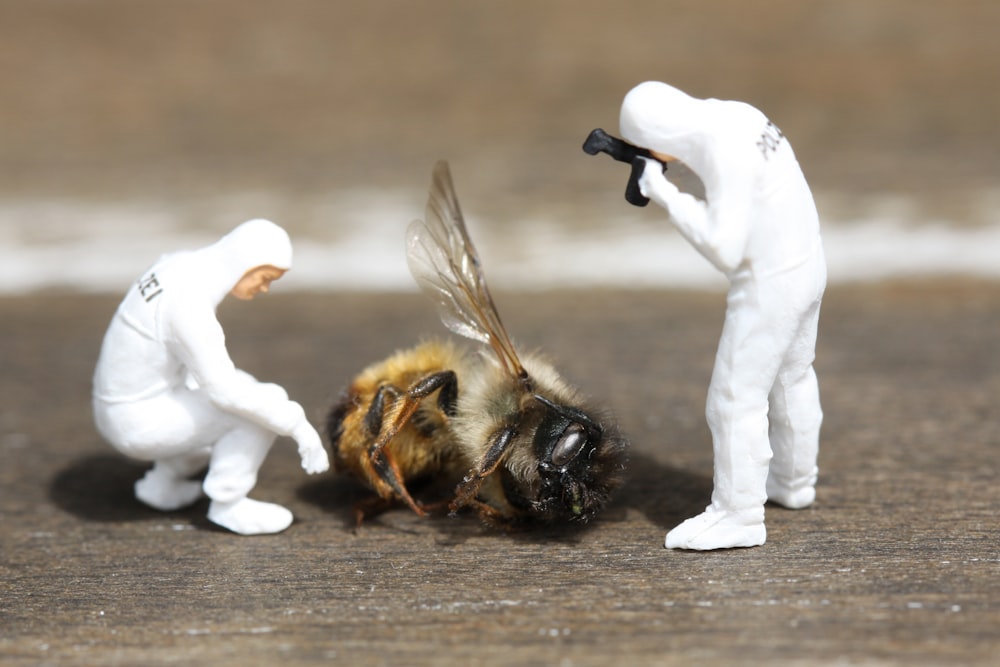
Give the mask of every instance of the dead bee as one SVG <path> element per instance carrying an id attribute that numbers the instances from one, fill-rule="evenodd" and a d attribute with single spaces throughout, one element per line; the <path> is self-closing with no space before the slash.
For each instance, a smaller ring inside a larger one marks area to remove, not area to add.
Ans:
<path id="1" fill-rule="evenodd" d="M 423 477 L 457 484 L 449 510 L 473 507 L 488 524 L 508 526 L 526 521 L 586 521 L 599 511 L 619 484 L 624 467 L 626 442 L 613 422 L 592 407 L 540 356 L 518 354 L 501 322 L 486 282 L 477 253 L 468 235 L 446 162 L 435 166 L 425 221 L 414 221 L 407 230 L 407 254 L 409 269 L 422 289 L 436 302 L 443 322 L 453 332 L 488 345 L 494 354 L 466 354 L 448 342 L 432 341 L 398 353 L 362 371 L 330 411 L 326 425 L 337 470 L 351 473 L 376 491 L 378 498 L 358 511 L 359 522 L 365 510 L 402 501 L 421 516 L 428 508 L 412 498 L 407 485 Z"/>

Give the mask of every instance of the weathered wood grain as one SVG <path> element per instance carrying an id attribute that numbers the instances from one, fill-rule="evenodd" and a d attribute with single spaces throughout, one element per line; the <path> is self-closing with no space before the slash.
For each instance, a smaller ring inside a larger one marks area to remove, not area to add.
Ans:
<path id="1" fill-rule="evenodd" d="M 825 303 L 818 364 L 826 414 L 818 502 L 805 511 L 768 508 L 768 543 L 761 548 L 697 554 L 663 550 L 665 530 L 708 503 L 712 455 L 701 412 L 723 309 L 722 295 L 664 293 L 500 294 L 497 301 L 512 334 L 525 345 L 548 349 L 567 375 L 614 406 L 633 442 L 630 480 L 609 510 L 584 529 L 498 535 L 469 518 L 423 520 L 404 510 L 390 511 L 353 533 L 349 505 L 364 491 L 329 476 L 309 478 L 299 468 L 291 441 L 279 441 L 263 469 L 255 496 L 289 505 L 297 521 L 280 536 L 243 538 L 214 529 L 204 517 L 206 505 L 167 515 L 146 509 L 131 497 L 131 485 L 144 469 L 116 454 L 94 432 L 89 413 L 89 380 L 101 335 L 116 303 L 106 297 L 54 296 L 0 299 L 0 458 L 0 655 L 4 664 L 430 664 L 590 665 L 623 664 L 991 664 L 1000 650 L 1000 487 L 997 483 L 1000 376 L 1000 286 L 948 284 L 832 289 Z M 282 384 L 319 420 L 341 387 L 364 364 L 441 328 L 420 295 L 283 295 L 278 293 L 249 304 L 226 303 L 220 311 L 237 364 Z"/>

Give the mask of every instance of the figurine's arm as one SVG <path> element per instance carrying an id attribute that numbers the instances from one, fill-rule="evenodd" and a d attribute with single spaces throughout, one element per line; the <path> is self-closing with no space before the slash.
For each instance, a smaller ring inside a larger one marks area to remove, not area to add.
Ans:
<path id="1" fill-rule="evenodd" d="M 318 434 L 309 422 L 301 405 L 289 399 L 284 391 L 278 385 L 258 382 L 248 375 L 237 370 L 226 349 L 224 331 L 214 316 L 203 317 L 191 316 L 199 310 L 193 307 L 173 318 L 170 325 L 172 349 L 185 365 L 196 382 L 219 409 L 242 417 L 279 435 L 292 437 L 298 444 L 304 467 L 308 473 L 321 472 L 329 467 L 328 459 Z"/>
<path id="2" fill-rule="evenodd" d="M 749 234 L 749 228 L 746 213 L 749 208 L 750 193 L 730 188 L 720 200 L 708 203 L 701 201 L 689 194 L 682 192 L 663 175 L 661 162 L 641 157 L 647 164 L 638 182 L 642 193 L 668 211 L 675 226 L 686 239 L 719 270 L 727 274 L 736 270 L 743 261 Z"/>
<path id="3" fill-rule="evenodd" d="M 192 323 L 189 316 L 172 323 L 175 336 L 174 351 L 185 365 L 200 388 L 205 391 L 212 403 L 222 410 L 235 414 L 267 428 L 280 435 L 289 435 L 304 417 L 304 411 L 293 401 L 286 399 L 276 401 L 280 396 L 254 380 L 250 376 L 239 373 L 228 354 L 221 325 L 216 321 Z"/>

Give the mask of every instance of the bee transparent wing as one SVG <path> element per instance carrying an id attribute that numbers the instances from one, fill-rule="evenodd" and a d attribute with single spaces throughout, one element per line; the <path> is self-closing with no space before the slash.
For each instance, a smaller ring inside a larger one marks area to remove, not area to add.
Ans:
<path id="1" fill-rule="evenodd" d="M 449 255 L 431 229 L 422 220 L 415 220 L 407 229 L 407 254 L 410 270 L 420 287 L 436 304 L 441 318 L 446 327 L 455 333 L 486 344 L 490 343 L 490 333 L 469 315 L 469 296 L 464 292 L 465 284 L 457 277 L 461 269 L 454 267 Z"/>
<path id="2" fill-rule="evenodd" d="M 424 292 L 434 300 L 444 325 L 456 334 L 490 345 L 504 367 L 513 377 L 525 377 L 525 372 L 497 312 L 487 285 L 478 255 L 468 235 L 447 162 L 441 161 L 435 166 L 425 219 L 413 221 L 407 231 L 407 260 L 411 273 Z"/>

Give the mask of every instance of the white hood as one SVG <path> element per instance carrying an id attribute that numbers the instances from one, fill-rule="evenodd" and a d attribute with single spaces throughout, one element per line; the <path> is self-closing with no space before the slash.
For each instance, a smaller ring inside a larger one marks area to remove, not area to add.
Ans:
<path id="1" fill-rule="evenodd" d="M 268 265 L 288 271 L 292 265 L 292 244 L 286 231 L 274 223 L 264 219 L 253 219 L 240 225 L 213 244 L 199 251 L 215 263 L 215 273 L 224 296 L 231 290 L 247 271 L 261 266 Z"/>
<path id="2" fill-rule="evenodd" d="M 180 253 L 174 257 L 186 256 L 189 260 L 178 264 L 178 268 L 197 279 L 199 288 L 216 306 L 227 295 L 247 271 L 265 265 L 287 270 L 292 267 L 292 244 L 286 231 L 272 222 L 262 219 L 254 219 L 241 224 L 212 245 L 187 253 Z"/>
<path id="3" fill-rule="evenodd" d="M 693 163 L 703 153 L 713 134 L 706 129 L 714 125 L 710 117 L 712 110 L 708 101 L 694 98 L 682 91 L 662 82 L 650 81 L 638 85 L 630 91 L 623 100 L 620 116 L 620 131 L 624 139 L 632 144 L 675 157 L 693 168 Z"/>
<path id="4" fill-rule="evenodd" d="M 695 98 L 664 82 L 648 81 L 635 86 L 624 98 L 620 114 L 620 131 L 623 138 L 634 145 L 675 157 L 694 171 L 709 189 L 719 181 L 719 171 L 740 158 L 732 152 L 738 146 L 754 146 L 745 138 L 758 136 L 766 119 L 758 110 L 741 102 Z"/>

